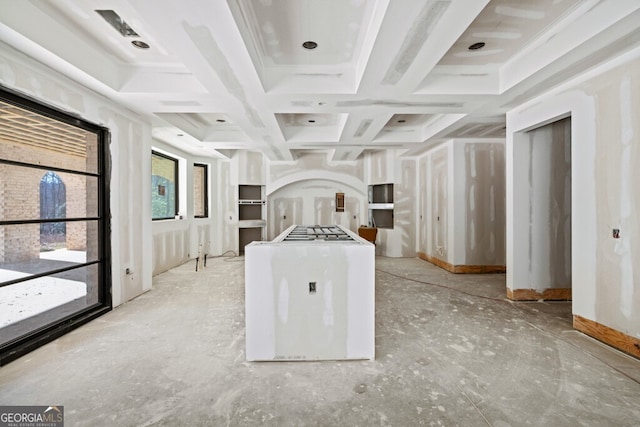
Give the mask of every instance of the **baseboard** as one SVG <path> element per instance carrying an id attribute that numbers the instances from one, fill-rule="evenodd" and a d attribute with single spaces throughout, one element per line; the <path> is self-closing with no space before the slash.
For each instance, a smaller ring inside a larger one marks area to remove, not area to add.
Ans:
<path id="1" fill-rule="evenodd" d="M 430 256 L 425 253 L 421 252 L 418 252 L 418 257 L 421 259 L 431 263 L 450 272 L 454 273 L 454 266 L 451 264 L 436 258 Z"/>
<path id="2" fill-rule="evenodd" d="M 537 301 L 541 300 L 550 301 L 572 301 L 572 288 L 551 288 L 545 289 L 542 293 L 534 289 L 518 289 L 512 290 L 507 288 L 507 298 L 516 301 Z"/>
<path id="3" fill-rule="evenodd" d="M 593 321 L 582 317 L 578 315 L 573 315 L 573 327 L 577 330 L 617 349 L 637 358 L 640 358 L 640 339 L 627 335 L 619 331 Z"/>
<path id="4" fill-rule="evenodd" d="M 452 273 L 461 274 L 473 274 L 496 273 L 506 273 L 506 266 L 494 265 L 453 265 L 447 262 L 428 255 L 422 252 L 418 252 L 418 257 Z"/>

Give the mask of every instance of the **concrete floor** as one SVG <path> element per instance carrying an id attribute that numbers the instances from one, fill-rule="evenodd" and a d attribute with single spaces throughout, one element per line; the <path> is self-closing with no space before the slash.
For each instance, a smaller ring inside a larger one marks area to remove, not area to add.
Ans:
<path id="1" fill-rule="evenodd" d="M 475 426 L 636 426 L 640 424 L 640 363 L 571 329 L 571 303 L 513 303 L 505 301 L 504 275 L 452 275 L 419 259 L 376 258 L 376 361 L 246 363 L 244 359 L 243 285 L 244 265 L 242 258 L 209 259 L 207 267 L 196 273 L 192 262 L 155 277 L 153 291 L 0 369 L 0 405 L 64 405 L 67 426 L 210 426 L 243 425 L 294 426 L 412 426 L 416 425 Z"/>

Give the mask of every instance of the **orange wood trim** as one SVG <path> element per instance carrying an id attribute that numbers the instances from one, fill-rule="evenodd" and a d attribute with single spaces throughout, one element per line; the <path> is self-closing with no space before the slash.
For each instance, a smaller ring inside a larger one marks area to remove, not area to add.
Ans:
<path id="1" fill-rule="evenodd" d="M 506 273 L 506 266 L 494 265 L 453 265 L 447 262 L 428 255 L 422 252 L 418 252 L 418 257 L 452 273 L 461 274 L 469 274 L 492 273 Z"/>
<path id="2" fill-rule="evenodd" d="M 537 301 L 541 300 L 552 301 L 568 301 L 572 300 L 572 288 L 550 288 L 546 289 L 541 293 L 534 289 L 518 289 L 512 290 L 507 288 L 507 298 L 516 301 Z"/>
<path id="3" fill-rule="evenodd" d="M 582 317 L 578 315 L 573 315 L 573 328 L 598 340 L 614 347 L 624 352 L 637 358 L 640 358 L 640 339 L 627 335 L 619 331 L 593 321 Z"/>
<path id="4" fill-rule="evenodd" d="M 418 253 L 419 258 L 420 258 L 435 265 L 448 271 L 454 273 L 454 266 L 451 264 L 447 262 L 434 257 L 430 256 L 425 253 L 421 252 Z"/>
<path id="5" fill-rule="evenodd" d="M 457 265 L 454 267 L 455 273 L 472 274 L 495 273 L 506 273 L 506 266 L 496 265 Z"/>

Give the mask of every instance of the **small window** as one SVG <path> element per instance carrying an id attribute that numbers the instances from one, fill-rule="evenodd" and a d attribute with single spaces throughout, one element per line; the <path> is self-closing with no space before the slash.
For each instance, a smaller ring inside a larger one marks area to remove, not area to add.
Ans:
<path id="1" fill-rule="evenodd" d="M 175 218 L 178 213 L 178 160 L 154 151 L 152 153 L 152 176 L 151 181 L 152 203 L 152 219 L 154 220 Z"/>
<path id="2" fill-rule="evenodd" d="M 208 180 L 208 172 L 207 165 L 203 164 L 194 164 L 193 175 L 194 218 L 204 218 L 208 217 L 208 188 L 207 184 Z"/>

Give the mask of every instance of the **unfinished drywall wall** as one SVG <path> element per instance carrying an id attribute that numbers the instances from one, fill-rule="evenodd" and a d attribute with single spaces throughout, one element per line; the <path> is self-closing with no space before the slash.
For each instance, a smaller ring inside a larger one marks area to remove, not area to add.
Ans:
<path id="1" fill-rule="evenodd" d="M 213 188 L 212 207 L 215 231 L 213 233 L 213 237 L 214 253 L 221 254 L 229 252 L 238 252 L 238 185 L 232 185 L 231 162 L 226 160 L 219 160 L 214 175 L 215 179 L 212 185 Z"/>
<path id="2" fill-rule="evenodd" d="M 420 238 L 417 245 L 417 252 L 423 257 L 451 271 L 464 272 L 504 271 L 505 261 L 505 198 L 504 141 L 493 139 L 476 140 L 470 139 L 448 140 L 426 153 L 419 161 L 419 183 L 417 187 L 420 210 L 417 221 Z"/>
<path id="3" fill-rule="evenodd" d="M 6 87 L 23 93 L 38 100 L 108 128 L 110 132 L 111 171 L 109 184 L 110 188 L 112 266 L 112 299 L 114 307 L 151 288 L 151 257 L 146 255 L 151 241 L 150 202 L 141 204 L 141 200 L 150 200 L 144 196 L 150 192 L 150 125 L 135 114 L 74 82 L 51 69 L 0 42 L 0 83 Z M 125 274 L 127 267 L 132 274 Z"/>
<path id="4" fill-rule="evenodd" d="M 162 222 L 156 221 L 153 225 L 153 243 L 151 252 L 153 267 L 152 274 L 155 275 L 159 274 L 185 262 L 191 257 L 189 252 L 190 240 L 189 222 L 185 220 L 167 220 Z"/>
<path id="5" fill-rule="evenodd" d="M 235 233 L 237 237 L 237 252 L 240 254 L 244 253 L 244 246 L 252 241 L 263 240 L 267 237 L 267 226 L 266 219 L 267 213 L 264 204 L 240 204 L 240 199 L 246 199 L 266 201 L 266 194 L 264 190 L 265 182 L 266 157 L 262 153 L 246 151 L 237 151 L 232 157 L 230 163 L 230 180 L 232 184 L 235 212 L 229 216 L 231 223 L 235 225 Z M 256 189 L 255 194 L 244 194 L 249 187 L 245 186 L 251 186 Z"/>
<path id="6" fill-rule="evenodd" d="M 418 180 L 416 184 L 416 190 L 418 202 L 418 208 L 416 214 L 416 222 L 418 238 L 416 245 L 416 249 L 418 253 L 424 255 L 433 253 L 429 236 L 429 227 L 431 215 L 429 208 L 430 207 L 429 200 L 429 165 L 430 157 L 428 154 L 421 157 L 418 161 Z"/>
<path id="7" fill-rule="evenodd" d="M 356 232 L 359 225 L 366 223 L 366 186 L 362 180 L 363 174 L 362 160 L 351 162 L 330 162 L 326 153 L 301 153 L 295 162 L 281 163 L 268 163 L 267 202 L 268 239 L 272 239 L 286 229 L 289 224 L 338 224 Z M 335 212 L 335 193 L 345 193 L 345 212 Z"/>
<path id="8" fill-rule="evenodd" d="M 637 220 L 640 213 L 640 193 L 636 190 L 640 177 L 640 101 L 640 49 L 635 49 L 599 68 L 595 69 L 549 93 L 541 96 L 507 114 L 507 224 L 508 228 L 507 249 L 507 286 L 513 290 L 529 282 L 528 275 L 529 256 L 526 242 L 529 228 L 527 216 L 522 207 L 528 196 L 521 190 L 527 186 L 528 173 L 519 173 L 529 165 L 519 144 L 524 132 L 571 115 L 572 148 L 571 152 L 572 180 L 571 202 L 573 309 L 575 315 L 635 338 L 640 338 L 640 274 L 637 267 L 640 263 L 640 228 Z M 614 238 L 613 229 L 620 230 L 619 238 Z"/>
<path id="9" fill-rule="evenodd" d="M 151 247 L 152 267 L 152 274 L 156 275 L 201 256 L 220 255 L 219 250 L 214 242 L 215 235 L 214 231 L 216 222 L 220 220 L 221 215 L 218 200 L 214 195 L 218 194 L 219 190 L 213 177 L 217 177 L 218 165 L 218 160 L 198 158 L 158 140 L 153 140 L 153 149 L 159 150 L 168 155 L 179 159 L 179 192 L 180 218 L 164 220 L 152 221 L 152 227 L 153 243 Z M 207 164 L 211 191 L 209 195 L 209 215 L 205 218 L 194 218 L 194 191 L 193 168 L 194 163 Z"/>
<path id="10" fill-rule="evenodd" d="M 285 194 L 281 196 L 279 191 L 270 196 L 268 204 L 269 211 L 268 216 L 268 240 L 271 240 L 294 224 L 303 224 L 302 214 L 303 200 L 302 196 L 293 196 L 289 197 Z"/>
<path id="11" fill-rule="evenodd" d="M 499 266 L 505 265 L 505 187 L 504 142 L 455 141 L 455 144 L 461 146 L 462 152 L 458 154 L 457 149 L 454 167 L 462 171 L 463 185 L 455 185 L 456 189 L 463 187 L 464 191 L 457 191 L 456 196 L 465 196 L 460 206 L 456 203 L 454 210 L 462 210 L 463 216 L 455 226 L 455 231 L 464 233 L 464 240 L 460 242 L 456 241 L 456 250 L 461 243 L 460 252 L 463 258 L 455 260 L 456 265 Z"/>
<path id="12" fill-rule="evenodd" d="M 365 202 L 365 196 L 360 189 L 356 189 L 339 182 L 320 179 L 307 179 L 302 181 L 295 182 L 282 187 L 270 194 L 267 201 L 268 212 L 268 239 L 271 240 L 277 236 L 293 224 L 318 225 L 330 225 L 337 224 L 356 232 L 359 225 L 366 220 L 366 215 L 361 214 L 361 207 Z M 345 193 L 345 211 L 336 213 L 335 204 L 335 193 Z"/>
<path id="13" fill-rule="evenodd" d="M 594 176 L 596 185 L 596 231 L 597 240 L 595 257 L 598 261 L 596 271 L 595 320 L 640 339 L 640 228 L 638 220 L 640 216 L 640 193 L 638 187 L 640 173 L 640 59 L 636 59 L 590 81 L 586 89 L 597 101 L 596 163 Z M 619 230 L 620 238 L 614 238 L 614 229 Z"/>
<path id="14" fill-rule="evenodd" d="M 300 153 L 294 162 L 267 162 L 267 239 L 272 239 L 292 223 L 311 224 L 339 224 L 355 232 L 359 226 L 368 224 L 368 205 L 367 188 L 368 184 L 393 183 L 395 204 L 394 211 L 394 229 L 379 229 L 376 250 L 379 255 L 411 257 L 416 255 L 416 240 L 415 215 L 417 203 L 415 195 L 417 164 L 415 159 L 400 157 L 401 151 L 389 150 L 365 154 L 354 162 L 331 162 L 326 153 Z M 345 193 L 345 212 L 335 212 L 335 193 Z"/>
<path id="15" fill-rule="evenodd" d="M 418 205 L 416 195 L 417 164 L 416 159 L 402 157 L 402 150 L 385 150 L 364 154 L 365 178 L 367 185 L 376 184 L 393 184 L 394 190 L 393 228 L 379 228 L 376 241 L 376 254 L 391 257 L 416 257 L 416 234 L 415 213 Z"/>
<path id="16" fill-rule="evenodd" d="M 388 152 L 384 150 L 373 152 L 367 154 L 367 158 L 368 174 L 367 178 L 369 183 L 373 184 L 390 182 L 389 180 L 393 178 L 393 164 L 392 159 L 388 156 Z"/>
<path id="17" fill-rule="evenodd" d="M 279 188 L 284 183 L 289 183 L 297 180 L 290 177 L 295 176 L 299 176 L 301 172 L 306 170 L 311 171 L 325 171 L 337 176 L 342 175 L 352 177 L 357 182 L 364 182 L 364 166 L 362 160 L 358 160 L 351 162 L 335 162 L 331 161 L 326 153 L 315 153 L 311 152 L 299 154 L 294 162 L 269 162 L 267 173 L 269 185 Z"/>
<path id="18" fill-rule="evenodd" d="M 400 178 L 395 180 L 394 189 L 394 228 L 399 237 L 390 241 L 387 250 L 387 254 L 398 254 L 403 257 L 412 257 L 416 256 L 415 246 L 416 246 L 415 220 L 416 198 L 416 190 L 415 186 L 416 180 L 417 168 L 415 159 L 407 159 L 401 158 L 399 166 L 399 172 Z"/>
<path id="19" fill-rule="evenodd" d="M 230 177 L 232 185 L 264 185 L 266 182 L 266 164 L 267 158 L 260 152 L 256 152 L 240 150 L 235 152 L 231 158 L 230 169 Z"/>
<path id="20" fill-rule="evenodd" d="M 530 206 L 529 213 L 529 266 L 530 288 L 540 291 L 552 288 L 571 288 L 571 282 L 571 122 L 569 117 L 556 122 L 528 131 L 526 144 L 529 155 L 528 165 Z"/>
<path id="21" fill-rule="evenodd" d="M 451 148 L 450 142 L 440 149 L 436 150 L 430 157 L 430 166 L 431 176 L 429 188 L 430 199 L 429 200 L 430 207 L 431 231 L 431 247 L 433 251 L 432 256 L 446 262 L 453 263 L 449 255 L 449 225 L 450 220 L 449 213 L 449 160 Z"/>

